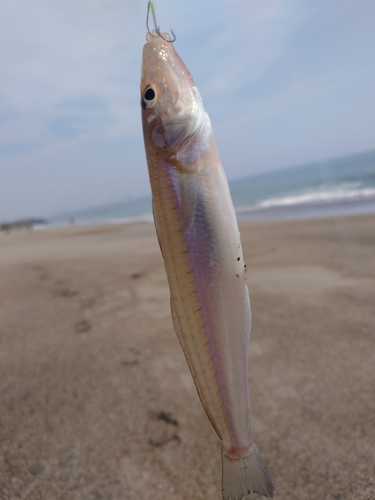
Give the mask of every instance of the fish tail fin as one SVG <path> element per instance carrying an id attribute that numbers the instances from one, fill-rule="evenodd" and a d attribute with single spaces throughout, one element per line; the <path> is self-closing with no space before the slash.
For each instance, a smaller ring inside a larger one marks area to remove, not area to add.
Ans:
<path id="1" fill-rule="evenodd" d="M 255 443 L 252 443 L 249 455 L 243 458 L 233 459 L 227 456 L 222 445 L 222 484 L 223 500 L 240 500 L 245 496 L 253 492 L 268 497 L 273 497 L 275 490 L 273 479 L 256 447 Z"/>

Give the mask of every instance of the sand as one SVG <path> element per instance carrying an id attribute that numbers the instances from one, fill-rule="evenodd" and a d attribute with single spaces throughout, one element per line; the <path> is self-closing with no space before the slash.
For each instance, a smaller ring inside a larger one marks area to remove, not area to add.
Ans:
<path id="1" fill-rule="evenodd" d="M 0 233 L 0 499 L 123 500 L 127 499 L 166 500 L 221 500 L 220 445 L 199 401 L 171 323 L 168 288 L 153 225 L 147 223 Z M 252 426 L 254 438 L 275 479 L 278 500 L 373 500 L 375 496 L 375 215 L 346 218 L 264 223 L 240 222 L 253 312 L 250 379 L 253 414 Z"/>

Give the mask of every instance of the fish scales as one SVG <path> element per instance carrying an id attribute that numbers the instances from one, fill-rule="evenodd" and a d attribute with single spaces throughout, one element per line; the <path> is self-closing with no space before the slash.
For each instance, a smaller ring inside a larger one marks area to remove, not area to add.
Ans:
<path id="1" fill-rule="evenodd" d="M 143 53 L 141 88 L 142 117 L 145 147 L 153 199 L 153 212 L 157 234 L 165 265 L 171 296 L 171 309 L 174 326 L 194 380 L 203 407 L 222 443 L 223 479 L 223 500 L 238 500 L 252 491 L 267 496 L 273 496 L 274 490 L 273 480 L 257 450 L 250 433 L 250 405 L 248 381 L 248 363 L 251 317 L 249 297 L 245 280 L 244 263 L 238 226 L 227 182 L 217 151 L 209 118 L 204 110 L 201 98 L 189 71 L 177 54 L 167 35 L 154 30 L 147 37 Z"/>

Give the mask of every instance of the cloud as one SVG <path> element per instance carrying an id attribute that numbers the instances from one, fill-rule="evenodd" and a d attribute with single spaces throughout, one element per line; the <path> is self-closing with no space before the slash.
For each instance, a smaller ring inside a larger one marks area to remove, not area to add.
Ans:
<path id="1" fill-rule="evenodd" d="M 104 128 L 107 128 L 114 120 L 108 104 L 104 98 L 100 96 L 86 95 L 83 96 L 64 100 L 57 104 L 55 113 L 55 117 L 51 120 L 49 125 L 51 130 L 57 137 L 68 138 L 72 138 L 87 134 L 94 136 Z"/>
<path id="2" fill-rule="evenodd" d="M 135 50 L 128 50 L 127 39 L 135 40 L 137 24 L 133 22 L 137 12 L 133 1 L 93 1 L 41 0 L 34 2 L 21 0 L 17 2 L 6 1 L 1 4 L 0 28 L 2 40 L 0 52 L 0 64 L 3 69 L 0 87 L 0 102 L 6 103 L 7 112 L 18 116 L 7 120 L 9 128 L 6 134 L 1 136 L 2 143 L 9 142 L 44 144 L 50 124 L 62 124 L 61 109 L 63 101 L 70 102 L 70 111 L 78 118 L 79 112 L 83 114 L 79 129 L 84 133 L 84 123 L 87 110 L 82 108 L 81 103 L 89 95 L 101 102 L 112 119 L 104 120 L 101 129 L 103 134 L 114 130 L 116 121 L 119 129 L 130 130 L 129 117 L 133 116 L 134 101 L 138 91 L 129 77 L 139 62 L 140 43 L 134 43 Z"/>
<path id="3" fill-rule="evenodd" d="M 235 2 L 236 8 L 230 10 L 229 18 L 222 18 L 215 30 L 200 49 L 205 65 L 197 70 L 197 76 L 203 80 L 202 93 L 214 98 L 221 94 L 234 94 L 243 88 L 259 80 L 269 69 L 287 50 L 295 30 L 309 18 L 310 10 L 306 5 L 299 2 L 281 2 L 274 0 L 267 1 L 256 0 L 251 2 L 239 1 Z M 212 54 L 217 54 L 220 56 L 212 59 Z"/>
<path id="4" fill-rule="evenodd" d="M 142 195 L 149 189 L 142 140 L 139 104 L 139 81 L 147 1 L 117 0 L 2 0 L 0 9 L 0 218 L 38 213 L 50 214 L 64 208 L 82 207 L 117 200 L 128 195 Z M 158 22 L 163 31 L 172 27 L 177 35 L 175 47 L 193 74 L 213 123 L 215 132 L 225 163 L 234 165 L 228 175 L 235 176 L 300 161 L 374 147 L 369 131 L 374 129 L 375 103 L 371 80 L 374 76 L 375 34 L 373 27 L 375 3 L 370 0 L 306 0 L 218 0 L 214 2 L 156 0 Z"/>

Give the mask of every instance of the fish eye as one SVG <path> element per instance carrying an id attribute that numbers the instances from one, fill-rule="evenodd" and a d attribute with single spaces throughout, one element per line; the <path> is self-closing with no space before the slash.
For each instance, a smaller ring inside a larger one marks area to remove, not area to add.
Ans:
<path id="1" fill-rule="evenodd" d="M 145 101 L 151 102 L 155 97 L 155 92 L 150 86 L 148 89 L 147 87 L 143 94 Z"/>
<path id="2" fill-rule="evenodd" d="M 143 92 L 142 94 L 141 105 L 143 109 L 151 108 L 153 106 L 155 97 L 156 97 L 156 93 L 155 91 L 151 86 L 147 86 Z"/>

